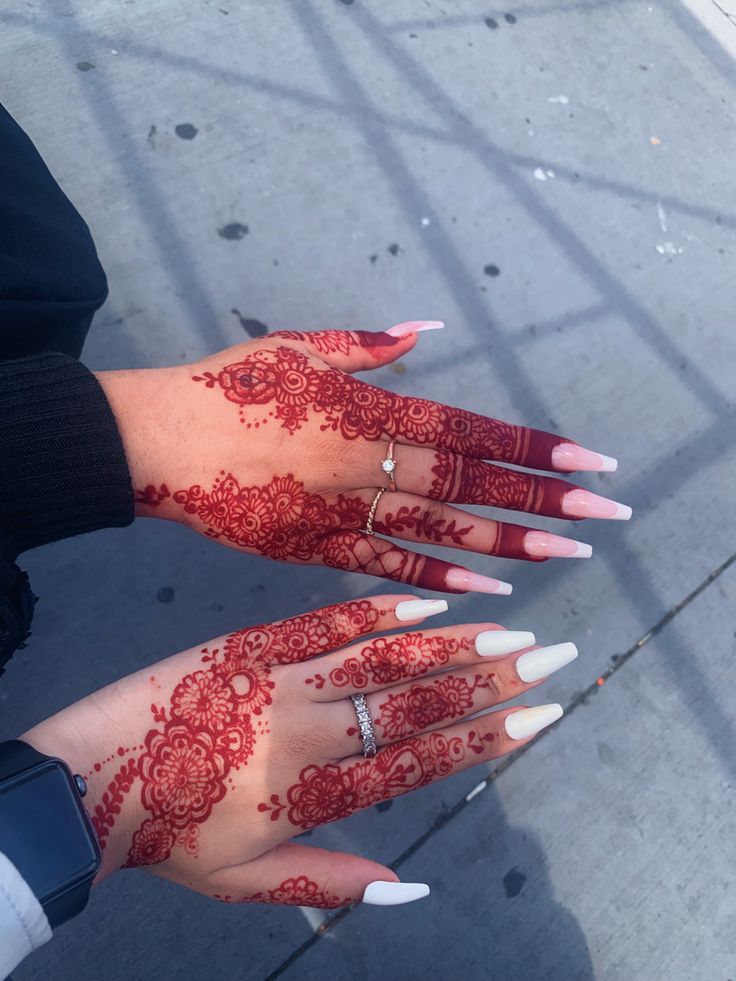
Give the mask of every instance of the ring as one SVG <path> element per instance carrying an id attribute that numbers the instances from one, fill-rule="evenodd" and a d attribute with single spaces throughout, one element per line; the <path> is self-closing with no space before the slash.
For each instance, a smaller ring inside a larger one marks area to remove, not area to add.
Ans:
<path id="1" fill-rule="evenodd" d="M 379 501 L 382 495 L 386 492 L 387 488 L 379 488 L 374 498 L 370 508 L 364 531 L 370 535 L 374 535 L 373 525 Z"/>
<path id="2" fill-rule="evenodd" d="M 363 756 L 367 758 L 375 757 L 377 751 L 377 747 L 373 725 L 367 705 L 366 698 L 362 693 L 349 696 L 355 708 L 363 747 Z"/>
<path id="3" fill-rule="evenodd" d="M 393 492 L 397 490 L 395 478 L 396 461 L 394 460 L 393 455 L 395 444 L 395 440 L 391 440 L 389 444 L 387 457 L 381 461 L 381 468 L 388 478 L 389 484 L 388 489 Z"/>

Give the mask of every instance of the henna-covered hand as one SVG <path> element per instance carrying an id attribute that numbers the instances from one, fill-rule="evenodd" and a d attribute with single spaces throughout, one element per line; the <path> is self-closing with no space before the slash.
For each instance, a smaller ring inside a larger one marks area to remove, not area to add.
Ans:
<path id="1" fill-rule="evenodd" d="M 465 568 L 411 551 L 394 540 L 436 544 L 494 556 L 541 561 L 551 556 L 588 557 L 591 547 L 550 533 L 473 515 L 452 506 L 459 503 L 479 504 L 561 518 L 628 518 L 631 510 L 555 477 L 540 476 L 498 464 L 557 471 L 615 469 L 615 461 L 584 449 L 564 437 L 510 424 L 426 400 L 394 394 L 354 378 L 350 373 L 385 365 L 410 352 L 424 323 L 409 323 L 381 333 L 334 331 L 303 333 L 284 331 L 219 353 L 190 366 L 142 371 L 100 373 L 99 377 L 119 421 L 134 481 L 138 514 L 177 520 L 227 545 L 275 559 L 358 571 L 435 590 L 510 592 L 508 584 L 469 572 Z M 371 518 L 371 506 L 388 479 L 381 466 L 392 447 L 397 491 L 381 494 Z"/>
<path id="2" fill-rule="evenodd" d="M 534 649 L 534 634 L 505 631 L 491 623 L 418 631 L 417 622 L 446 608 L 446 604 L 392 595 L 344 603 L 280 622 L 245 629 L 167 659 L 92 695 L 22 736 L 41 751 L 64 758 L 89 782 L 86 803 L 103 849 L 102 878 L 122 867 L 150 867 L 158 874 L 223 901 L 282 903 L 331 907 L 358 901 L 396 903 L 427 894 L 422 884 L 400 884 L 392 870 L 357 856 L 311 848 L 289 841 L 295 834 L 510 752 L 562 714 L 559 705 L 487 711 L 524 692 L 577 655 L 573 644 Z M 375 758 L 364 758 L 355 709 L 349 695 L 365 695 L 379 748 Z M 390 632 L 407 623 L 416 625 L 404 633 Z"/>

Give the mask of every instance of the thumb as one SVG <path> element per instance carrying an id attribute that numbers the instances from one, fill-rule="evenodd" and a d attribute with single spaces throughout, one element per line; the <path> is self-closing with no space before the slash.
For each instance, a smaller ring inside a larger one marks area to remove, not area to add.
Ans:
<path id="1" fill-rule="evenodd" d="M 395 325 L 384 332 L 330 330 L 311 332 L 278 331 L 268 336 L 287 340 L 307 354 L 317 355 L 330 365 L 348 373 L 376 368 L 391 363 L 411 351 L 416 342 L 416 334 L 423 331 L 441 329 L 445 325 L 439 321 L 411 321 Z"/>
<path id="2" fill-rule="evenodd" d="M 332 908 L 363 902 L 372 905 L 400 905 L 428 895 L 429 886 L 419 883 L 400 883 L 395 873 L 386 867 L 358 856 L 286 842 L 246 864 L 224 868 L 208 876 L 206 892 L 218 899 L 229 902 L 252 902 Z"/>

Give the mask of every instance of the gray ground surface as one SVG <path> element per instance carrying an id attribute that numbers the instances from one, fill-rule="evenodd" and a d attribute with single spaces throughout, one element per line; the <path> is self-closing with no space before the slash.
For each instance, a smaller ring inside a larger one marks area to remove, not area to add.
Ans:
<path id="1" fill-rule="evenodd" d="M 404 373 L 378 372 L 380 384 L 563 432 L 621 459 L 620 473 L 586 483 L 634 506 L 631 524 L 590 523 L 570 530 L 596 547 L 592 561 L 532 566 L 478 559 L 475 568 L 514 581 L 513 598 L 458 598 L 449 615 L 456 622 L 496 618 L 548 641 L 576 640 L 582 657 L 536 694 L 570 707 L 562 721 L 467 804 L 463 798 L 486 774 L 479 769 L 313 835 L 340 847 L 398 863 L 401 877 L 431 882 L 432 898 L 405 908 L 357 910 L 320 928 L 321 914 L 263 907 L 224 908 L 138 872 L 121 875 L 101 888 L 87 912 L 17 972 L 20 981 L 237 978 L 698 979 L 725 981 L 736 972 L 734 648 L 736 581 L 734 378 L 736 367 L 733 161 L 736 157 L 731 21 L 709 6 L 710 31 L 680 2 L 521 2 L 504 11 L 480 2 L 294 0 L 290 2 L 11 0 L 0 15 L 1 98 L 26 128 L 95 233 L 112 287 L 85 354 L 92 367 L 155 365 L 192 358 L 248 336 L 240 319 L 287 327 L 379 327 L 415 316 L 446 319 L 446 332 L 423 336 Z M 52 546 L 26 557 L 40 602 L 31 647 L 11 665 L 2 687 L 2 736 L 10 736 L 85 693 L 153 659 L 244 624 L 380 589 L 375 580 L 278 566 L 238 556 L 177 528 L 143 523 Z M 237 221 L 249 234 L 227 241 L 217 230 Z M 176 134 L 182 123 L 198 130 L 191 140 Z"/>

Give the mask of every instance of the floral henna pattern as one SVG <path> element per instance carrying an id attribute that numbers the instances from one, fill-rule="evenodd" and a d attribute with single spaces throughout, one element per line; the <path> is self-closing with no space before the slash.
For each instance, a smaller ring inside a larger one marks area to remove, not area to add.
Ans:
<path id="1" fill-rule="evenodd" d="M 172 692 L 168 707 L 150 706 L 156 726 L 147 733 L 139 755 L 127 760 L 112 780 L 91 817 L 103 849 L 127 795 L 136 787 L 148 816 L 134 835 L 125 864 L 126 868 L 164 862 L 177 845 L 194 855 L 198 850 L 199 826 L 206 821 L 215 805 L 225 796 L 232 772 L 246 765 L 254 752 L 258 736 L 270 731 L 264 713 L 272 702 L 274 683 L 270 676 L 272 665 L 289 663 L 342 646 L 361 633 L 370 633 L 383 613 L 367 600 L 339 604 L 274 625 L 244 629 L 227 637 L 223 649 L 203 649 L 201 663 L 206 666 L 183 677 Z"/>
<path id="2" fill-rule="evenodd" d="M 247 894 L 236 897 L 229 895 L 216 895 L 212 898 L 229 903 L 246 903 L 257 902 L 271 904 L 308 906 L 329 909 L 349 905 L 355 900 L 348 898 L 341 898 L 331 895 L 327 890 L 320 887 L 317 882 L 303 875 L 287 879 L 274 889 Z"/>
<path id="3" fill-rule="evenodd" d="M 205 526 L 205 534 L 214 539 L 223 539 L 234 546 L 250 549 L 272 559 L 310 563 L 320 562 L 335 569 L 359 571 L 427 588 L 449 591 L 445 581 L 447 564 L 434 558 L 402 550 L 384 539 L 367 536 L 363 531 L 371 506 L 359 497 L 340 495 L 331 504 L 320 495 L 311 493 L 291 474 L 275 477 L 265 486 L 242 486 L 234 476 L 223 472 L 209 492 L 199 485 L 173 492 L 173 499 L 187 514 L 196 516 Z"/>
<path id="4" fill-rule="evenodd" d="M 306 332 L 288 331 L 276 331 L 269 337 L 285 340 L 298 341 L 307 344 L 320 354 L 325 355 L 337 353 L 347 356 L 352 353 L 356 347 L 367 351 L 384 349 L 400 343 L 400 339 L 386 333 L 376 332 L 333 330 Z"/>
<path id="5" fill-rule="evenodd" d="M 331 670 L 326 678 L 318 672 L 305 680 L 306 685 L 313 684 L 316 690 L 322 689 L 328 681 L 336 688 L 350 687 L 358 691 L 369 686 L 389 685 L 398 681 L 423 675 L 430 671 L 447 664 L 451 657 L 462 651 L 473 649 L 473 642 L 467 638 L 456 639 L 409 632 L 394 638 L 377 638 L 364 647 L 359 655 L 349 657 L 338 667 Z"/>
<path id="6" fill-rule="evenodd" d="M 345 440 L 364 439 L 373 441 L 390 436 L 400 436 L 419 445 L 432 445 L 473 457 L 513 461 L 540 468 L 548 467 L 552 449 L 563 441 L 562 437 L 508 424 L 434 402 L 401 396 L 362 382 L 335 368 L 317 365 L 304 354 L 285 346 L 256 350 L 241 361 L 224 366 L 216 375 L 209 371 L 192 377 L 195 382 L 204 382 L 208 388 L 220 388 L 227 399 L 239 407 L 241 421 L 248 428 L 257 428 L 272 421 L 293 434 L 312 418 L 320 418 L 320 429 L 339 432 Z M 320 340 L 315 343 L 344 343 L 339 340 Z"/>
<path id="7" fill-rule="evenodd" d="M 440 678 L 430 684 L 413 685 L 405 691 L 390 695 L 380 706 L 380 716 L 373 721 L 386 740 L 400 739 L 431 728 L 443 722 L 468 714 L 473 708 L 474 694 L 477 689 L 487 687 L 487 683 L 479 673 L 471 683 L 465 678 L 452 675 Z"/>
<path id="8" fill-rule="evenodd" d="M 440 733 L 432 733 L 427 736 L 410 739 L 384 749 L 372 760 L 364 760 L 345 766 L 334 764 L 307 766 L 300 772 L 298 781 L 287 790 L 285 804 L 278 794 L 271 795 L 270 801 L 258 804 L 259 812 L 270 814 L 272 820 L 278 820 L 285 810 L 290 824 L 305 830 L 346 817 L 355 811 L 395 796 L 401 795 L 451 773 L 465 758 L 466 748 L 476 751 L 459 736 L 448 738 Z"/>

